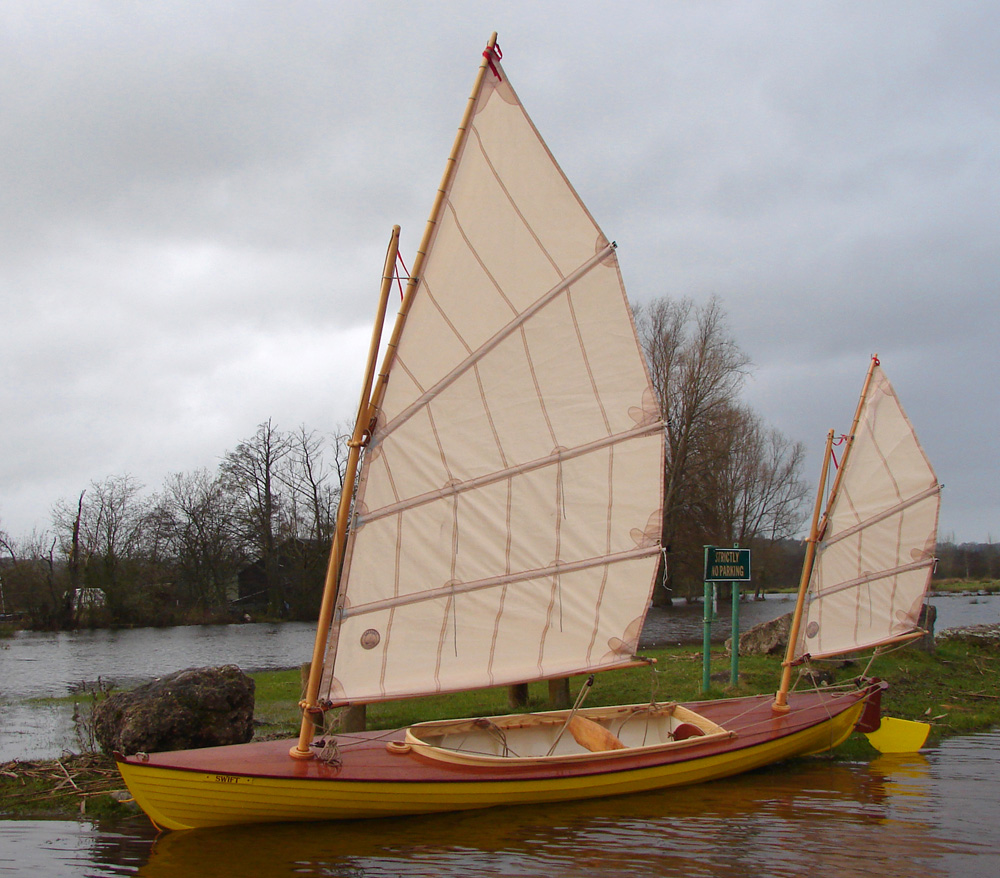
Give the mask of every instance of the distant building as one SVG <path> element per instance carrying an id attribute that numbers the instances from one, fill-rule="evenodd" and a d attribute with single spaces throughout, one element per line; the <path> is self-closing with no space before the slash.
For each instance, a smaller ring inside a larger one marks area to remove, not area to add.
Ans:
<path id="1" fill-rule="evenodd" d="M 104 591 L 99 588 L 80 588 L 74 590 L 71 601 L 72 611 L 76 614 L 82 611 L 88 611 L 103 608 L 106 604 L 106 596 Z"/>

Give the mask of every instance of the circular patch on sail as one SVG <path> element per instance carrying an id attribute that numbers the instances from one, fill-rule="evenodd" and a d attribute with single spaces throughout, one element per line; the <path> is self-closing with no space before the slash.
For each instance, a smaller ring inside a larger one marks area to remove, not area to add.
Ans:
<path id="1" fill-rule="evenodd" d="M 819 630 L 819 623 L 814 621 L 810 621 L 807 626 L 805 632 L 807 638 L 814 638 L 818 634 Z"/>
<path id="2" fill-rule="evenodd" d="M 361 634 L 360 642 L 362 647 L 369 650 L 374 648 L 380 643 L 380 633 L 375 629 L 368 629 Z"/>

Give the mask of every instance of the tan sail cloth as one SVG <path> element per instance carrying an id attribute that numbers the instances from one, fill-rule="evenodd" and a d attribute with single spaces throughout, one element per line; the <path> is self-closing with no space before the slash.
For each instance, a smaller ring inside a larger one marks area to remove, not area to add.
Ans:
<path id="1" fill-rule="evenodd" d="M 373 438 L 365 457 L 322 689 L 334 702 L 365 701 L 537 679 L 624 663 L 635 651 L 658 563 L 662 473 L 662 424 L 640 353 L 613 246 L 605 238 L 549 153 L 498 65 L 487 73 L 402 336 Z"/>
<path id="2" fill-rule="evenodd" d="M 795 657 L 837 655 L 868 648 L 914 632 L 933 569 L 941 486 L 887 378 L 876 364 L 862 409 L 857 432 L 831 505 L 813 569 Z"/>

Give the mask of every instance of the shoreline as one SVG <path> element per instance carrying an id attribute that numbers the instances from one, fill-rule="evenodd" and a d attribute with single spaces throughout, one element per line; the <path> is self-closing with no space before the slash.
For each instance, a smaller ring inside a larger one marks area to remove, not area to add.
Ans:
<path id="1" fill-rule="evenodd" d="M 119 631 L 124 630 L 140 630 L 144 628 L 160 629 L 182 627 L 222 627 L 234 625 L 302 623 L 315 624 L 316 619 L 287 619 L 270 617 L 265 614 L 258 617 L 237 617 L 229 615 L 171 625 L 107 626 L 81 626 L 74 628 L 32 628 L 23 626 L 13 619 L 13 614 L 9 614 L 0 621 L 0 641 L 19 631 L 42 633 L 97 630 Z M 931 599 L 938 597 L 984 597 L 1000 594 L 1000 580 L 941 580 L 933 584 L 925 597 Z M 757 599 L 744 591 L 742 600 L 748 602 L 770 598 L 791 597 L 797 593 L 795 587 L 765 591 L 763 598 Z M 667 610 L 674 606 L 693 606 L 702 604 L 702 597 L 699 593 L 690 599 L 681 597 L 672 600 L 676 603 L 657 608 Z"/>
<path id="2" fill-rule="evenodd" d="M 877 657 L 869 670 L 857 662 L 837 670 L 847 680 L 861 672 L 882 678 L 890 685 L 883 702 L 884 714 L 932 724 L 931 746 L 946 738 L 988 730 L 1000 724 L 1000 623 L 949 628 L 937 634 L 932 654 L 914 648 Z M 67 754 L 55 759 L 0 763 L 0 820 L 105 817 L 144 819 L 130 798 L 110 756 L 97 753 Z M 688 647 L 643 652 L 657 659 L 661 686 L 680 702 L 772 691 L 781 660 L 771 656 L 748 656 L 741 659 L 740 684 L 734 689 L 720 687 L 706 694 L 699 693 L 691 668 L 701 663 L 701 651 Z M 412 724 L 414 716 L 430 719 L 442 716 L 485 715 L 506 712 L 506 687 L 453 696 L 437 696 L 401 704 L 370 706 L 369 728 L 394 728 Z M 298 685 L 298 669 L 264 672 L 255 676 L 261 698 L 254 712 L 259 731 L 254 739 L 295 736 L 286 728 Z M 594 693 L 591 703 L 644 700 L 650 698 L 648 670 L 616 671 L 616 685 Z M 854 736 L 834 753 L 823 757 L 868 761 L 877 755 L 863 736 Z M 728 680 L 729 656 L 713 657 L 713 669 Z M 525 710 L 545 709 L 544 698 L 535 696 Z"/>

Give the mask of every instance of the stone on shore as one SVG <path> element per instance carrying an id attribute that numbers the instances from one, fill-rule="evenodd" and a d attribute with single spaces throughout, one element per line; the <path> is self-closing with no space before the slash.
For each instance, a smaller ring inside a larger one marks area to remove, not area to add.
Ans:
<path id="1" fill-rule="evenodd" d="M 787 644 L 792 618 L 792 613 L 787 613 L 773 620 L 761 623 L 740 634 L 739 641 L 739 650 L 741 655 L 769 655 L 782 654 Z M 731 637 L 726 640 L 726 651 L 731 651 Z"/>
<path id="2" fill-rule="evenodd" d="M 983 624 L 947 629 L 937 634 L 937 639 L 941 641 L 958 641 L 986 647 L 1000 648 L 1000 624 Z"/>
<path id="3" fill-rule="evenodd" d="M 254 681 L 233 664 L 221 667 L 188 669 L 157 679 L 134 690 L 112 694 L 96 706 L 93 715 L 95 737 L 105 753 L 117 751 L 127 754 L 197 748 L 247 742 L 253 737 Z"/>
<path id="4" fill-rule="evenodd" d="M 791 626 L 792 612 L 770 621 L 761 623 L 740 634 L 739 647 L 741 655 L 775 655 L 785 653 Z M 934 652 L 936 608 L 928 604 L 923 604 L 917 625 L 927 633 L 915 642 L 918 647 L 928 652 Z M 731 650 L 731 637 L 725 643 L 727 652 Z"/>

